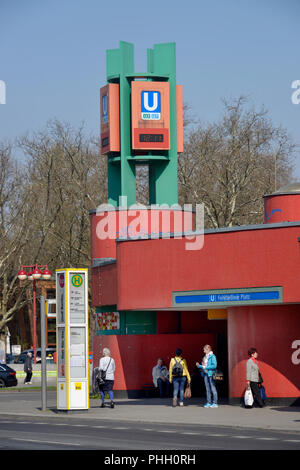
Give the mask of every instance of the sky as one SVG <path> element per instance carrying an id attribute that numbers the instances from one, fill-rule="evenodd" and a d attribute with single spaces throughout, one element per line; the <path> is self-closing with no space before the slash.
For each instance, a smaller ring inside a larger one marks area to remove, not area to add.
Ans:
<path id="1" fill-rule="evenodd" d="M 0 104 L 0 139 L 12 141 L 17 137 L 42 130 L 50 119 L 56 118 L 78 127 L 84 122 L 87 134 L 99 136 L 99 88 L 106 84 L 106 50 L 118 48 L 120 40 L 134 43 L 135 53 L 135 72 L 145 72 L 147 68 L 147 49 L 158 43 L 176 42 L 177 83 L 183 85 L 183 100 L 191 106 L 194 117 L 204 122 L 219 121 L 223 111 L 222 98 L 233 99 L 246 94 L 258 111 L 264 104 L 274 124 L 286 128 L 296 143 L 300 144 L 300 104 L 292 103 L 292 83 L 300 78 L 299 53 L 300 27 L 300 0 L 153 0 L 148 2 L 135 0 L 0 0 L 0 84 L 4 82 L 6 87 L 6 104 Z M 296 160 L 295 176 L 300 181 L 300 150 Z"/>

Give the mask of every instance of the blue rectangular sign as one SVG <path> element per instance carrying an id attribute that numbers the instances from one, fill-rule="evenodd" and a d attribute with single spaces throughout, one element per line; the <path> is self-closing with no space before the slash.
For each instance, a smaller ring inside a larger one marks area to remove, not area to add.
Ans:
<path id="1" fill-rule="evenodd" d="M 108 121 L 108 97 L 107 95 L 103 95 L 102 98 L 102 120 L 103 124 L 106 124 Z"/>
<path id="2" fill-rule="evenodd" d="M 214 305 L 219 306 L 255 304 L 260 304 L 277 303 L 282 302 L 282 287 L 276 287 L 272 288 L 256 288 L 243 289 L 221 290 L 185 292 L 173 292 L 173 306 L 179 305 L 182 306 L 196 306 L 209 307 Z"/>
<path id="3" fill-rule="evenodd" d="M 239 302 L 243 301 L 266 300 L 271 300 L 279 299 L 279 292 L 275 291 L 271 291 L 267 292 L 259 292 L 245 293 L 219 294 L 215 294 L 207 295 L 209 294 L 199 295 L 194 295 L 176 296 L 176 303 L 186 303 L 203 302 L 207 303 L 224 302 Z"/>
<path id="4" fill-rule="evenodd" d="M 161 95 L 159 91 L 141 91 L 141 114 L 143 120 L 159 120 L 161 116 Z"/>

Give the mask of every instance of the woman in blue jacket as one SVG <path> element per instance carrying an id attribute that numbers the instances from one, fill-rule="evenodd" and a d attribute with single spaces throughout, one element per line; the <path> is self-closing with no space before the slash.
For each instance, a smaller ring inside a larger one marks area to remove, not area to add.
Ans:
<path id="1" fill-rule="evenodd" d="M 206 408 L 218 408 L 218 396 L 215 381 L 213 378 L 213 374 L 216 370 L 217 366 L 217 361 L 216 357 L 213 353 L 212 349 L 210 345 L 205 345 L 203 349 L 205 355 L 202 361 L 202 366 L 197 361 L 196 366 L 201 369 L 201 375 L 203 376 L 206 388 L 207 402 L 204 406 Z"/>

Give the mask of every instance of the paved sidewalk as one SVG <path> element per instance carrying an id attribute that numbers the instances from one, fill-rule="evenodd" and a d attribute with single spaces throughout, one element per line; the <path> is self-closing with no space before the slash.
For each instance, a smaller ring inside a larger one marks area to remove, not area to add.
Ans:
<path id="1" fill-rule="evenodd" d="M 217 409 L 203 409 L 204 401 L 200 398 L 193 398 L 185 401 L 187 406 L 172 408 L 172 400 L 155 398 L 143 399 L 115 399 L 116 405 L 114 409 L 106 408 L 100 409 L 100 399 L 90 399 L 90 409 L 65 412 L 56 412 L 56 391 L 47 391 L 47 407 L 46 411 L 41 411 L 41 392 L 29 390 L 25 392 L 17 392 L 12 393 L 4 391 L 0 392 L 0 413 L 24 416 L 30 416 L 65 417 L 86 420 L 104 419 L 156 423 L 203 425 L 232 426 L 246 428 L 253 428 L 292 431 L 300 433 L 300 407 L 268 406 L 262 409 L 257 408 L 247 409 L 240 406 L 234 406 L 222 403 Z"/>

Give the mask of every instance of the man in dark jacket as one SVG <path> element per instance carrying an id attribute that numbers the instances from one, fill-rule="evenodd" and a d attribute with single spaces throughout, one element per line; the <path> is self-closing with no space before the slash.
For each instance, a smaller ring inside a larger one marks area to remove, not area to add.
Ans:
<path id="1" fill-rule="evenodd" d="M 24 371 L 26 374 L 25 381 L 24 379 L 24 384 L 31 384 L 32 372 L 32 353 L 28 351 L 27 356 L 24 365 Z"/>

